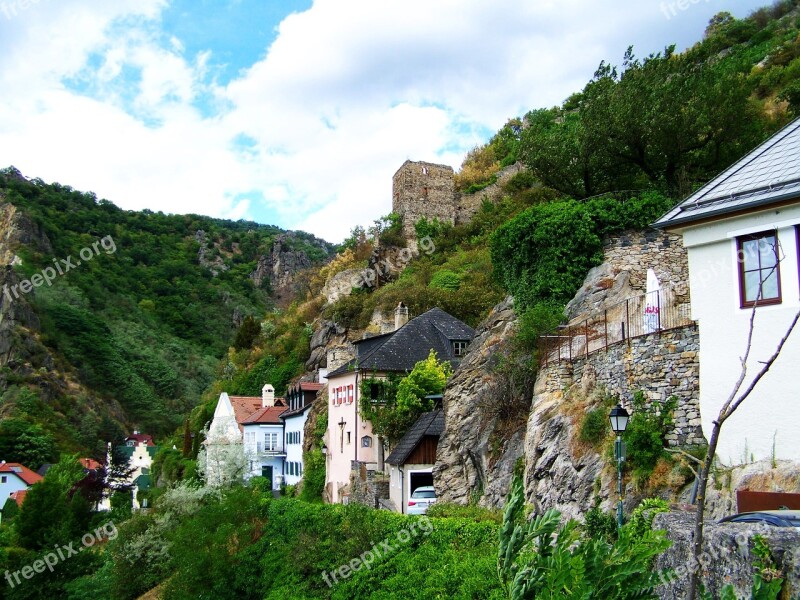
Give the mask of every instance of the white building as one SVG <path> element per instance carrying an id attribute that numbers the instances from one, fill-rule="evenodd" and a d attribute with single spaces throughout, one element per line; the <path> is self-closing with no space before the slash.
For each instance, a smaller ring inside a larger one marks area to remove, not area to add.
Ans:
<path id="1" fill-rule="evenodd" d="M 223 485 L 258 475 L 269 478 L 273 490 L 278 490 L 283 480 L 283 462 L 285 457 L 283 441 L 283 425 L 279 418 L 287 408 L 282 398 L 275 398 L 273 385 L 267 384 L 262 389 L 262 397 L 229 396 L 225 391 L 221 394 L 204 444 L 205 448 L 204 466 L 206 481 L 209 485 Z"/>
<path id="2" fill-rule="evenodd" d="M 800 120 L 794 121 L 662 217 L 654 226 L 682 234 L 689 258 L 692 317 L 698 321 L 700 341 L 700 406 L 703 431 L 708 440 L 713 423 L 741 372 L 740 358 L 745 354 L 751 314 L 757 303 L 752 344 L 743 391 L 774 350 L 800 307 L 799 253 L 800 225 Z M 800 461 L 800 420 L 797 413 L 800 394 L 800 331 L 793 332 L 773 366 L 744 403 L 723 425 L 718 448 L 719 459 L 728 465 L 773 457 Z"/>
<path id="3" fill-rule="evenodd" d="M 42 480 L 42 476 L 19 463 L 8 463 L 3 460 L 0 464 L 0 509 L 2 509 L 6 501 L 13 496 L 16 501 L 20 504 L 24 495 L 32 485 Z"/>
<path id="4" fill-rule="evenodd" d="M 287 485 L 295 485 L 299 483 L 304 472 L 303 457 L 303 451 L 305 436 L 305 426 L 310 409 L 318 391 L 324 386 L 320 383 L 300 382 L 287 389 L 286 399 L 288 410 L 279 416 L 284 425 L 284 439 L 286 455 L 284 465 L 284 480 Z"/>

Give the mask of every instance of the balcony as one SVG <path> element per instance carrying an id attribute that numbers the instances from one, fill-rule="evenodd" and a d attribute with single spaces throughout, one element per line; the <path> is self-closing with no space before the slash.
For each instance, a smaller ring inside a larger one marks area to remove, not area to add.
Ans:
<path id="1" fill-rule="evenodd" d="M 279 444 L 275 446 L 266 444 L 261 442 L 246 444 L 245 447 L 245 452 L 247 453 L 254 454 L 260 457 L 285 457 L 286 454 L 282 444 Z"/>

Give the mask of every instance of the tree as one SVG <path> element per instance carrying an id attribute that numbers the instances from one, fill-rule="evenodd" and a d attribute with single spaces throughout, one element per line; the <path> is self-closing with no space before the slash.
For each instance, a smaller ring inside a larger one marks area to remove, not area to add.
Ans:
<path id="1" fill-rule="evenodd" d="M 261 328 L 259 322 L 253 317 L 249 315 L 244 318 L 244 319 L 239 329 L 238 329 L 234 343 L 234 347 L 238 350 L 248 349 L 251 348 L 261 332 Z"/>
<path id="2" fill-rule="evenodd" d="M 19 418 L 13 418 L 0 421 L 0 455 L 8 462 L 18 462 L 34 470 L 38 469 L 42 464 L 55 461 L 58 457 L 54 439 L 52 435 L 44 431 L 42 427 Z"/>
<path id="3" fill-rule="evenodd" d="M 430 401 L 426 400 L 426 396 L 443 393 L 447 380 L 452 374 L 452 369 L 448 361 L 439 361 L 435 352 L 431 350 L 428 357 L 422 361 L 417 362 L 410 374 L 399 383 L 397 394 L 397 410 L 402 414 L 408 414 L 416 417 L 423 412 L 432 408 Z"/>

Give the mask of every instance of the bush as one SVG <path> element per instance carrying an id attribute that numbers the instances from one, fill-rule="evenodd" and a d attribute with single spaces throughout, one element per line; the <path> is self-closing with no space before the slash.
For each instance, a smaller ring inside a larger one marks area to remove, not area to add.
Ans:
<path id="1" fill-rule="evenodd" d="M 608 417 L 608 411 L 604 406 L 588 410 L 581 421 L 579 439 L 584 442 L 594 445 L 599 444 L 606 436 L 609 430 L 610 423 Z"/>
<path id="2" fill-rule="evenodd" d="M 304 468 L 302 488 L 300 494 L 301 499 L 308 502 L 321 502 L 325 485 L 326 467 L 326 460 L 321 450 L 313 450 L 304 454 L 303 461 Z"/>
<path id="3" fill-rule="evenodd" d="M 677 405 L 677 398 L 672 396 L 660 406 L 654 402 L 648 406 L 643 392 L 637 390 L 632 401 L 634 409 L 623 437 L 628 449 L 628 459 L 626 464 L 633 470 L 634 478 L 643 481 L 649 477 L 658 462 L 665 454 L 665 437 L 673 425 L 672 413 Z"/>
<path id="4" fill-rule="evenodd" d="M 435 273 L 431 280 L 429 286 L 432 288 L 453 291 L 457 291 L 461 285 L 461 277 L 456 273 L 447 269 L 443 269 Z"/>
<path id="5" fill-rule="evenodd" d="M 434 518 L 455 518 L 464 519 L 477 522 L 488 522 L 500 524 L 502 521 L 502 511 L 498 509 L 492 509 L 486 508 L 472 504 L 464 505 L 451 503 L 437 502 L 430 507 L 427 512 L 427 516 Z"/>

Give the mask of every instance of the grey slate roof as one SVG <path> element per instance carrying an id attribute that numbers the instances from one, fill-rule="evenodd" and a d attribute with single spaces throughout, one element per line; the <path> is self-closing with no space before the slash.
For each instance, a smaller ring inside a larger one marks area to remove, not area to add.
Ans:
<path id="1" fill-rule="evenodd" d="M 800 119 L 796 119 L 701 188 L 655 222 L 653 227 L 666 228 L 729 213 L 767 205 L 784 200 L 800 197 Z"/>
<path id="2" fill-rule="evenodd" d="M 402 438 L 386 460 L 387 463 L 395 465 L 403 465 L 405 462 L 425 436 L 433 436 L 438 438 L 444 430 L 444 418 L 443 411 L 440 409 L 422 414 Z"/>
<path id="3" fill-rule="evenodd" d="M 328 374 L 329 378 L 349 372 L 357 368 L 363 371 L 411 371 L 418 362 L 427 358 L 431 350 L 435 351 L 440 360 L 447 360 L 454 364 L 458 359 L 453 352 L 452 341 L 470 341 L 475 333 L 471 327 L 439 308 L 434 308 L 407 322 L 397 331 L 355 342 L 358 357 Z"/>

